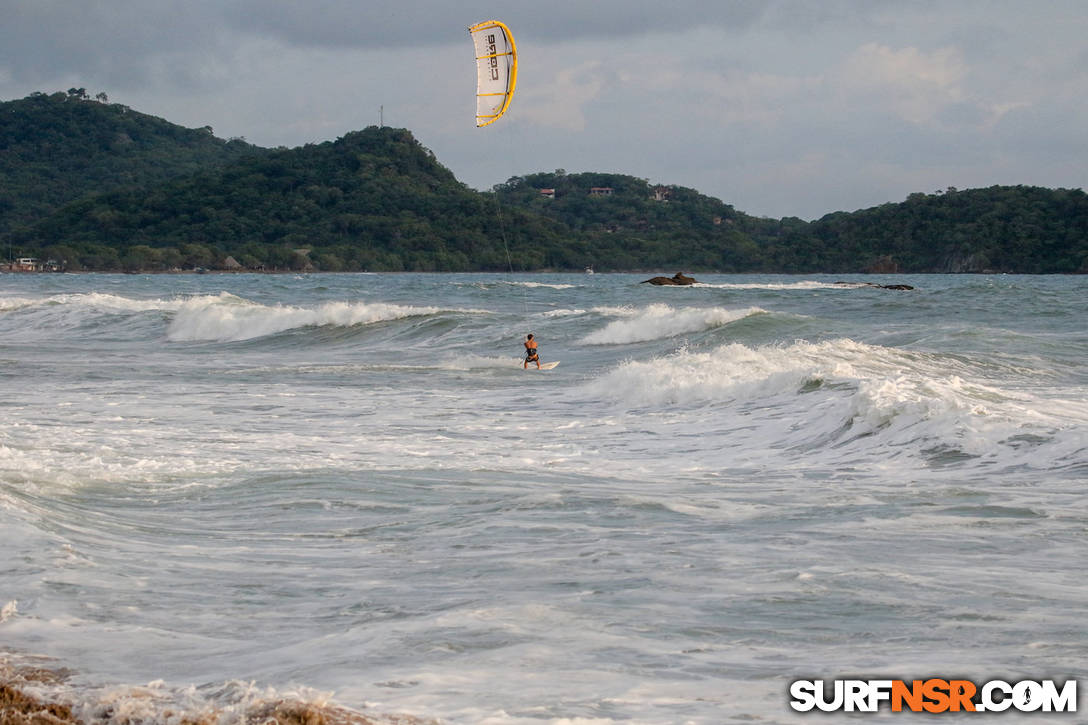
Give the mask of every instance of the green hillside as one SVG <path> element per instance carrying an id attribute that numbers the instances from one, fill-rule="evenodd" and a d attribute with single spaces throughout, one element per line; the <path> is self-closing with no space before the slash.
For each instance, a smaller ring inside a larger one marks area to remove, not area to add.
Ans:
<path id="1" fill-rule="evenodd" d="M 728 272 L 749 271 L 761 267 L 761 245 L 774 238 L 778 223 L 755 219 L 720 201 L 684 187 L 653 185 L 642 179 L 623 175 L 600 173 L 569 174 L 561 170 L 514 178 L 495 188 L 504 208 L 520 208 L 553 221 L 566 232 L 563 244 L 547 246 L 546 265 L 555 268 L 579 269 L 590 265 L 601 271 L 652 269 L 667 267 Z"/>
<path id="2" fill-rule="evenodd" d="M 778 260 L 779 264 L 804 266 L 816 259 L 832 268 L 843 269 L 856 259 L 866 266 L 886 267 L 889 271 L 1059 273 L 1088 272 L 1088 196 L 1083 191 L 1022 186 L 1008 187 L 997 186 L 983 189 L 958 190 L 951 188 L 940 194 L 913 194 L 902 203 L 885 205 L 848 214 L 831 214 L 811 224 L 803 233 L 790 239 Z"/>
<path id="3" fill-rule="evenodd" d="M 755 218 L 694 190 L 616 174 L 550 172 L 514 177 L 485 194 L 467 188 L 405 129 L 371 127 L 325 143 L 272 151 L 214 138 L 209 129 L 191 130 L 72 92 L 1 104 L 0 243 L 15 255 L 63 260 L 66 269 L 154 271 L 190 268 L 351 271 L 438 271 L 579 270 L 590 265 L 599 271 L 646 270 L 705 272 L 1088 272 L 1088 198 L 1083 191 L 1017 186 L 911 195 L 907 200 L 849 213 L 837 212 L 816 221 Z"/>
<path id="4" fill-rule="evenodd" d="M 497 209 L 488 197 L 465 187 L 404 129 L 372 127 L 331 142 L 251 156 L 222 169 L 214 169 L 146 189 L 119 191 L 87 198 L 67 206 L 41 221 L 19 243 L 23 249 L 40 249 L 44 255 L 72 260 L 87 268 L 154 269 L 221 266 L 228 255 L 249 269 L 383 270 L 434 270 L 507 269 L 509 264 L 501 235 L 494 232 Z M 511 247 L 519 250 L 519 266 L 540 266 L 539 255 L 525 253 L 528 241 L 550 236 L 549 221 L 511 209 L 508 214 Z"/>
<path id="5" fill-rule="evenodd" d="M 107 101 L 103 94 L 92 100 L 83 89 L 71 89 L 67 93 L 35 94 L 20 100 L 0 103 L 0 235 L 36 221 L 63 205 L 89 194 L 122 188 L 143 187 L 205 169 L 225 165 L 247 154 L 262 151 L 241 141 L 225 141 L 212 136 L 212 128 L 188 129 Z"/>
<path id="6" fill-rule="evenodd" d="M 609 174 L 566 174 L 559 172 L 514 178 L 497 189 L 506 204 L 516 204 L 559 222 L 571 232 L 571 241 L 550 256 L 551 266 L 572 268 L 595 261 L 603 269 L 669 268 L 733 272 L 971 272 L 1062 273 L 1088 272 L 1088 196 L 1083 191 L 1016 186 L 911 195 L 906 201 L 848 213 L 834 213 L 810 223 L 794 218 L 774 220 L 751 217 L 720 201 L 682 187 L 653 186 L 644 180 Z M 545 196 L 540 189 L 554 190 Z"/>

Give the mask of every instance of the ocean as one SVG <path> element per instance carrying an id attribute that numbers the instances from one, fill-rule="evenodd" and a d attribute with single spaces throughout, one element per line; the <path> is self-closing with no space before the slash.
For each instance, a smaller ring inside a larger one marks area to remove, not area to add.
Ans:
<path id="1" fill-rule="evenodd" d="M 247 722 L 283 703 L 303 704 L 337 722 L 546 723 L 793 723 L 814 719 L 790 708 L 790 683 L 796 679 L 962 677 L 976 682 L 1088 678 L 1088 590 L 1084 578 L 1088 534 L 1088 277 L 696 275 L 696 287 L 654 287 L 629 274 L 419 274 L 203 275 L 7 274 L 0 284 L 0 683 L 66 707 L 86 723 Z M 532 331 L 553 371 L 522 370 L 522 340 Z M 886 711 L 869 719 L 928 720 Z M 910 292 L 865 283 L 914 285 Z"/>

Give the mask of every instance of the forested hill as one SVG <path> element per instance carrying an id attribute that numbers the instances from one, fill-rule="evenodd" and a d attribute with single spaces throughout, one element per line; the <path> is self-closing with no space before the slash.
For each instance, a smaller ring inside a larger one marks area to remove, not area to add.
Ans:
<path id="1" fill-rule="evenodd" d="M 786 267 L 811 268 L 817 259 L 829 269 L 847 269 L 852 260 L 863 260 L 871 267 L 888 271 L 951 272 L 1088 273 L 1088 196 L 1081 190 L 1051 189 L 1023 186 L 989 188 L 947 191 L 933 194 L 911 194 L 905 201 L 853 212 L 826 215 L 789 239 L 776 263 Z"/>
<path id="2" fill-rule="evenodd" d="M 512 178 L 485 194 L 466 187 L 405 129 L 371 127 L 322 144 L 272 150 L 215 138 L 209 129 L 185 129 L 73 89 L 68 94 L 38 95 L 0 105 L 0 243 L 10 254 L 58 260 L 65 269 L 148 271 L 200 268 L 211 269 L 425 271 L 579 270 L 590 265 L 599 271 L 630 270 L 753 272 L 1088 272 L 1088 198 L 1083 191 L 1016 186 L 911 195 L 907 200 L 851 213 L 839 212 L 815 221 L 755 218 L 691 189 L 617 174 L 549 172 Z"/>
<path id="3" fill-rule="evenodd" d="M 0 234 L 35 221 L 64 204 L 88 194 L 128 187 L 142 187 L 232 162 L 243 155 L 263 151 L 240 140 L 225 141 L 214 136 L 211 128 L 188 129 L 109 101 L 104 93 L 90 99 L 85 89 L 70 89 L 67 93 L 37 94 L 0 105 Z"/>
<path id="4" fill-rule="evenodd" d="M 751 217 L 726 204 L 679 186 L 653 186 L 644 180 L 608 174 L 566 174 L 560 171 L 513 178 L 495 190 L 510 204 L 519 204 L 556 220 L 591 245 L 598 257 L 621 269 L 662 268 L 784 272 L 982 272 L 1059 273 L 1088 272 L 1088 196 L 1083 191 L 1017 186 L 913 194 L 904 201 L 849 213 L 837 212 L 810 223 L 794 218 L 774 220 Z M 586 249 L 585 242 L 567 249 Z"/>
<path id="5" fill-rule="evenodd" d="M 495 231 L 497 210 L 492 199 L 463 185 L 404 129 L 372 127 L 329 142 L 245 158 L 225 168 L 210 170 L 147 189 L 121 191 L 90 197 L 64 207 L 32 228 L 25 243 L 38 246 L 51 256 L 80 259 L 83 266 L 137 269 L 220 267 L 227 256 L 249 269 L 388 270 L 440 270 L 507 269 L 508 262 L 502 237 Z M 512 242 L 541 238 L 554 223 L 510 209 L 506 214 Z M 94 259 L 88 264 L 87 250 L 93 251 Z"/>

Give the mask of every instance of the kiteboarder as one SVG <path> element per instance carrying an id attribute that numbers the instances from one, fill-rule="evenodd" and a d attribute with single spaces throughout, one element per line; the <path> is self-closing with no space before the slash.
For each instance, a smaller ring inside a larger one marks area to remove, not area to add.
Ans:
<path id="1" fill-rule="evenodd" d="M 528 364 L 531 362 L 536 362 L 537 369 L 541 369 L 538 353 L 538 347 L 533 334 L 529 333 L 525 342 L 523 343 L 526 350 L 526 356 L 523 369 L 527 369 Z"/>

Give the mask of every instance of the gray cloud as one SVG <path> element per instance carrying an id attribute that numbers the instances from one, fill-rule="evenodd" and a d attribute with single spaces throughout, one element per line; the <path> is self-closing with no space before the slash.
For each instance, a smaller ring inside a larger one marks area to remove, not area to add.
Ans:
<path id="1" fill-rule="evenodd" d="M 68 75 L 108 79 L 127 78 L 134 84 L 140 79 L 146 80 L 154 69 L 152 59 L 174 55 L 183 56 L 183 63 L 202 55 L 221 53 L 228 44 L 222 34 L 215 3 L 205 0 L 194 0 L 184 3 L 143 2 L 139 0 L 114 0 L 110 2 L 67 2 L 60 0 L 6 0 L 0 3 L 0 65 L 14 81 L 28 83 L 41 82 Z"/>
<path id="2" fill-rule="evenodd" d="M 497 16 L 517 31 L 517 35 L 539 41 L 559 42 L 589 38 L 621 38 L 655 32 L 677 32 L 700 26 L 715 26 L 741 32 L 763 15 L 764 5 L 743 0 L 674 0 L 664 3 L 657 0 L 594 0 L 590 6 L 582 0 L 508 4 L 498 9 L 492 1 L 361 3 L 356 0 L 312 0 L 303 4 L 290 0 L 242 0 L 228 6 L 223 15 L 235 30 L 273 35 L 287 43 L 305 46 L 332 46 L 362 48 L 387 48 L 457 42 L 467 25 Z"/>

